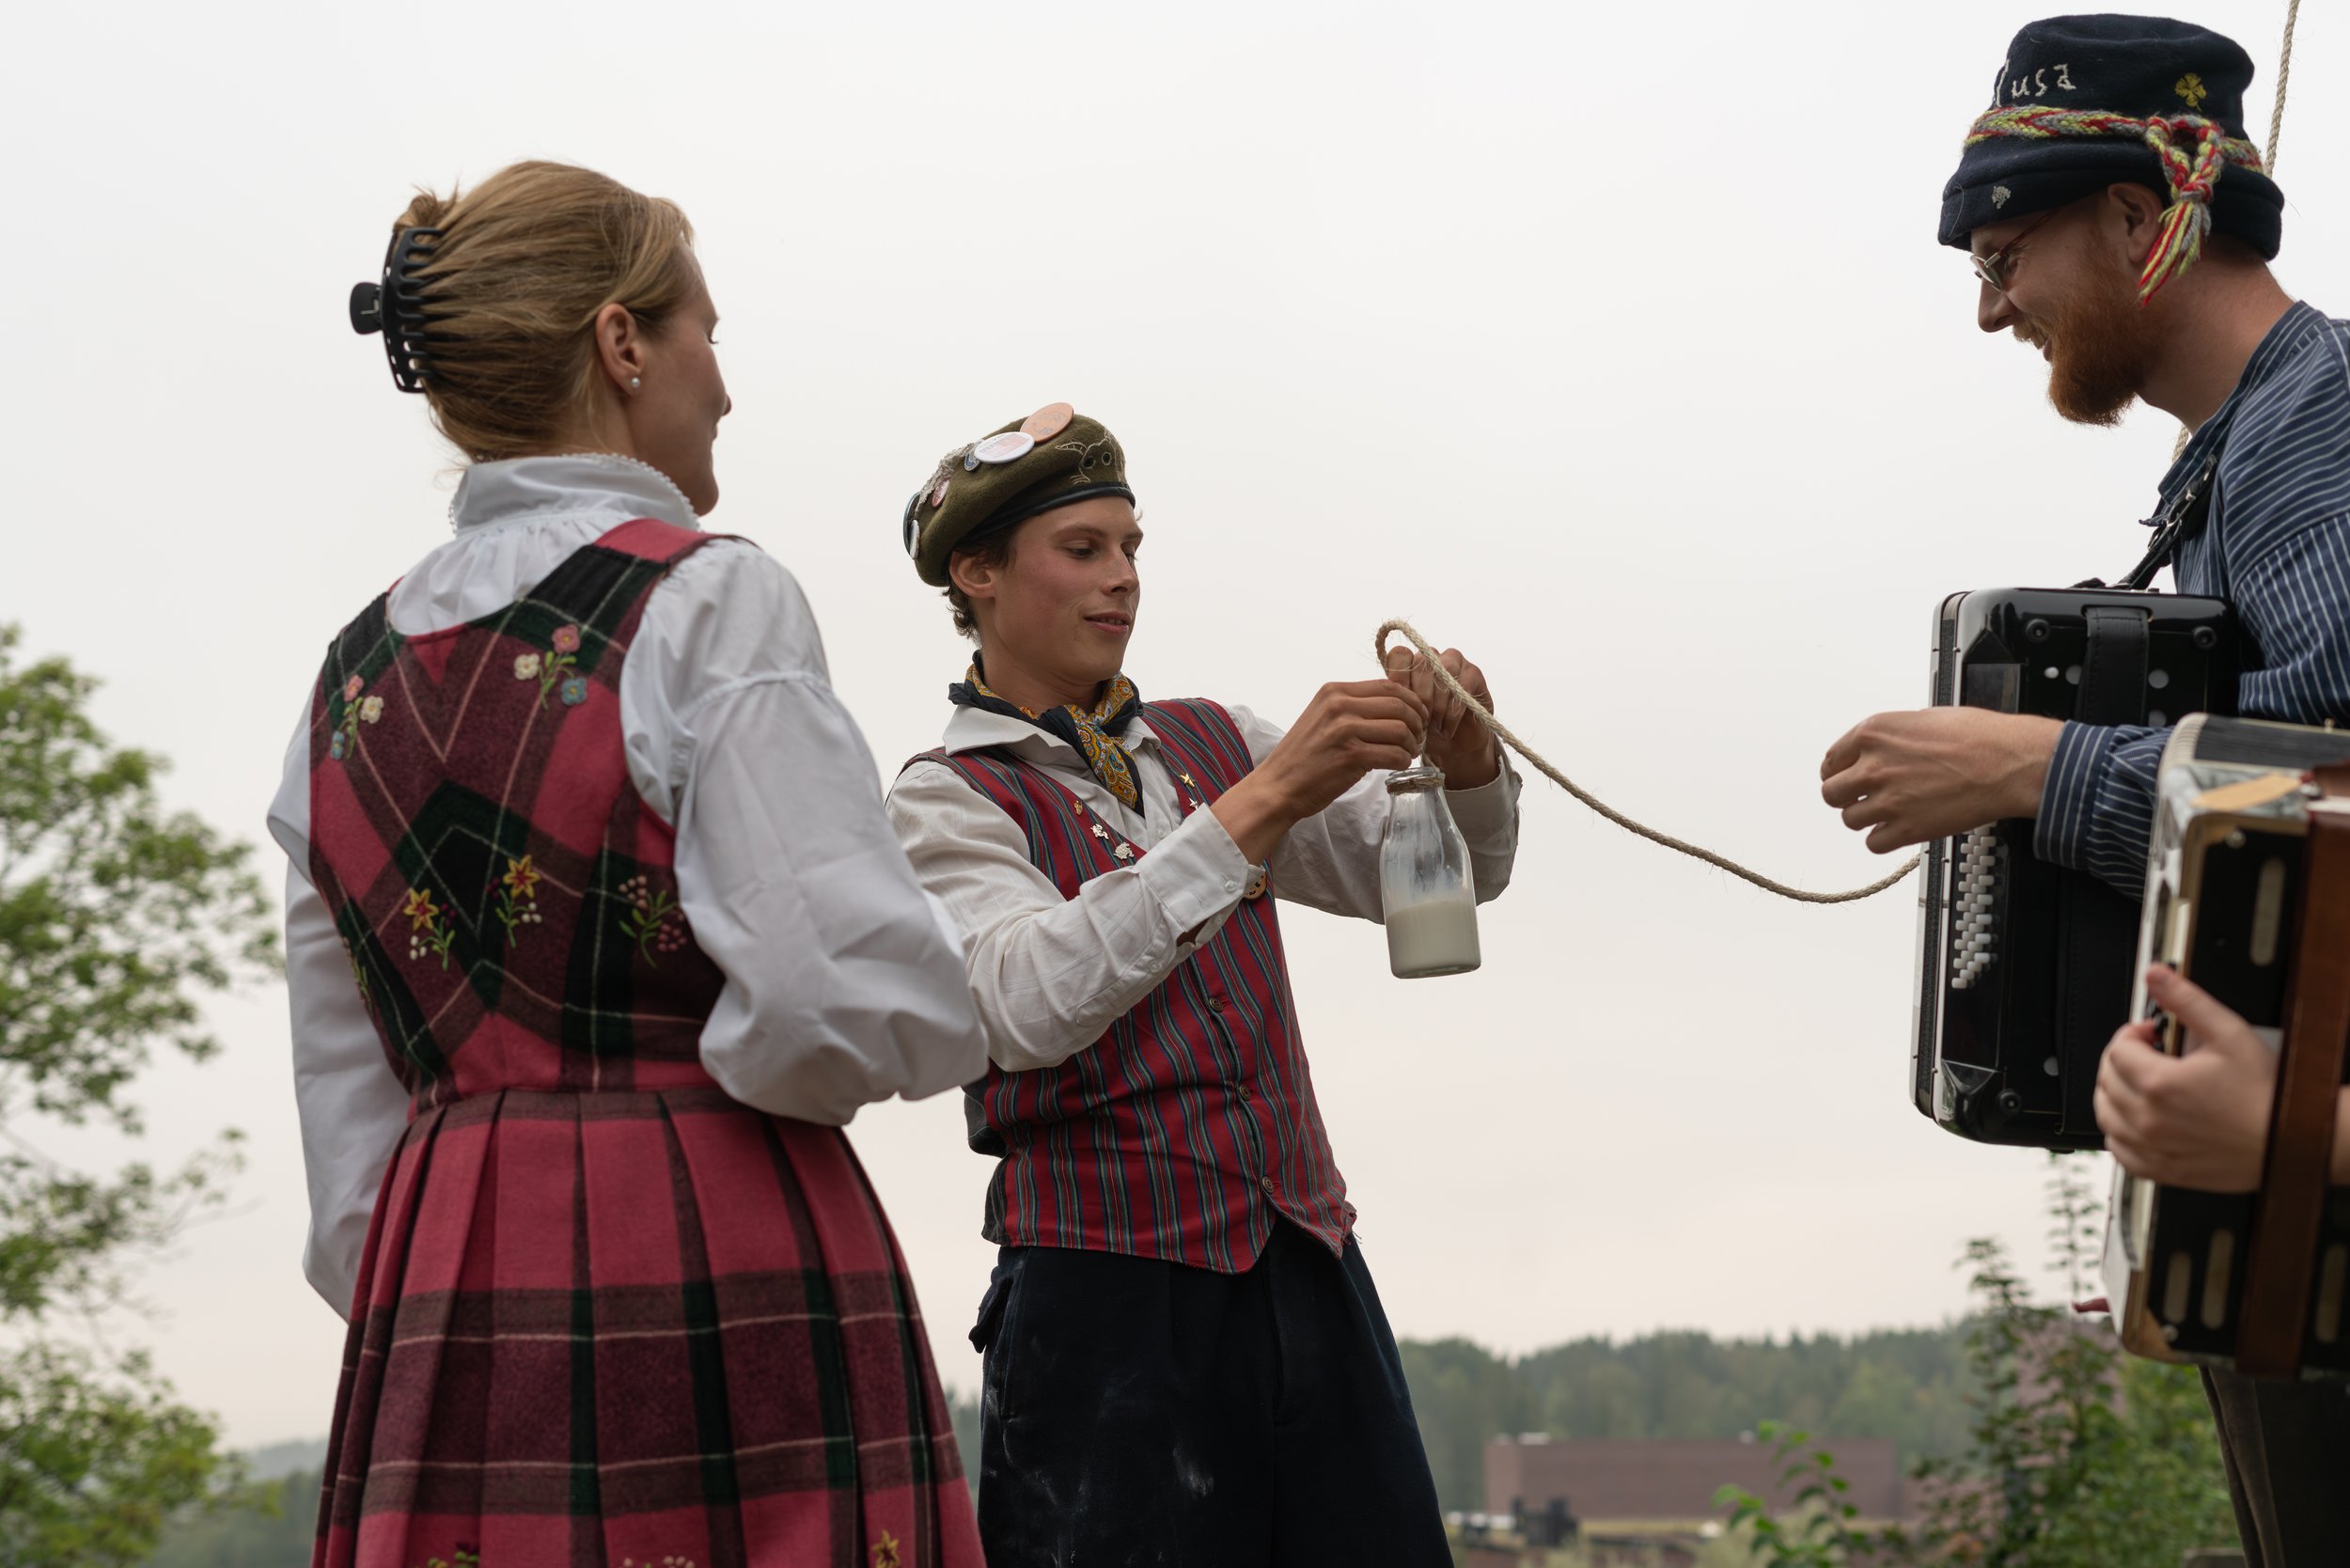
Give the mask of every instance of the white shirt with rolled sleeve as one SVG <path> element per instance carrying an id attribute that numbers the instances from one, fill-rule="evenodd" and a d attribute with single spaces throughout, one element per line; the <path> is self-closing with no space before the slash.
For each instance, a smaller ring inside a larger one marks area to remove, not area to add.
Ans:
<path id="1" fill-rule="evenodd" d="M 791 572 L 752 545 L 721 539 L 686 557 L 650 594 L 622 672 L 618 700 L 631 780 L 649 806 L 675 829 L 679 897 L 697 941 L 724 974 L 723 989 L 700 1039 L 701 1062 L 729 1095 L 765 1111 L 807 1121 L 845 1125 L 864 1103 L 937 1093 L 980 1075 L 986 1060 L 957 924 L 917 884 L 885 815 L 876 767 L 858 728 L 833 694 L 815 618 Z M 356 990 L 334 922 L 309 879 L 309 725 L 306 703 L 268 823 L 290 860 L 287 921 L 294 1075 L 312 1214 L 305 1273 L 330 1304 L 347 1313 L 377 1188 L 408 1119 L 408 1103 Z M 687 499 L 654 469 L 623 458 L 575 455 L 476 465 L 463 476 L 450 511 L 457 537 L 425 557 L 393 589 L 387 610 L 394 629 L 414 635 L 497 613 L 602 533 L 638 516 L 698 527 Z"/>
<path id="2" fill-rule="evenodd" d="M 1242 899 L 1253 870 L 1212 810 L 1183 816 L 1177 788 L 1145 716 L 1136 716 L 1124 733 L 1146 809 L 1133 811 L 1095 778 L 1077 749 L 1028 722 L 977 708 L 958 707 L 942 742 L 948 753 L 996 747 L 1045 771 L 1144 853 L 1134 865 L 1092 878 L 1073 900 L 1029 860 L 1022 826 L 942 761 L 918 759 L 902 772 L 888 796 L 889 816 L 924 887 L 946 903 L 968 941 L 971 987 L 986 1027 L 990 1059 L 1010 1072 L 1054 1066 L 1091 1045 L 1216 931 Z M 1385 773 L 1374 773 L 1284 836 L 1270 861 L 1272 893 L 1281 899 L 1342 916 L 1382 920 L 1379 853 L 1388 811 Z M 1517 839 L 1519 778 L 1505 760 L 1502 775 L 1482 788 L 1447 792 L 1447 801 L 1467 842 L 1480 903 L 1497 896 L 1509 883 Z M 1243 707 L 1227 707 L 1256 764 L 1262 763 L 1285 732 Z"/>

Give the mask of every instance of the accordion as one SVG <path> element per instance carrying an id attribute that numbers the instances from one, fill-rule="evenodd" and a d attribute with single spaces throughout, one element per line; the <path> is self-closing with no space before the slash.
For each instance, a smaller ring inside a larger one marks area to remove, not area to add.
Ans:
<path id="1" fill-rule="evenodd" d="M 2110 1036 L 2127 1018 L 2139 919 L 2138 902 L 2092 876 L 2036 859 L 2031 821 L 2003 821 L 1929 844 L 1923 855 L 1911 1079 L 1916 1108 L 1953 1133 L 1979 1141 L 2064 1150 L 2100 1148 L 2092 1100 L 2096 1065 Z M 2231 608 L 2220 600 L 2086 586 L 2069 589 L 1994 589 L 1950 595 L 1936 616 L 1931 701 L 2107 725 L 2168 725 L 2188 713 L 2233 712 L 2237 672 L 2237 635 Z"/>
<path id="2" fill-rule="evenodd" d="M 2183 723 L 2162 755 L 2132 1016 L 2152 1016 L 2141 977 L 2147 964 L 2167 962 L 2242 1016 L 2281 1053 L 2275 1120 L 2260 1191 L 2236 1196 L 2163 1187 L 2117 1170 L 2104 1256 L 2109 1304 L 2123 1344 L 2143 1356 L 2224 1366 L 2253 1376 L 2350 1375 L 2350 1190 L 2327 1186 L 2335 1107 L 2350 1038 L 2350 733 L 2243 720 L 2213 719 Z M 2178 1023 L 2163 1018 L 2157 1040 L 2173 1055 L 2185 1047 Z"/>

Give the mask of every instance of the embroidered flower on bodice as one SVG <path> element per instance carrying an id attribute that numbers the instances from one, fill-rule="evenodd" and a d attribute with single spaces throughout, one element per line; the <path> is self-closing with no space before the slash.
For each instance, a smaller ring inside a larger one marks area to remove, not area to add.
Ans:
<path id="1" fill-rule="evenodd" d="M 443 912 L 434 902 L 428 889 L 411 887 L 407 893 L 402 912 L 412 922 L 410 958 L 418 961 L 429 955 L 437 955 L 444 971 L 449 967 L 449 956 L 455 931 L 443 919 Z"/>
<path id="2" fill-rule="evenodd" d="M 328 754 L 331 760 L 341 760 L 356 753 L 359 726 L 363 723 L 371 725 L 380 722 L 384 711 L 384 698 L 380 695 L 365 695 L 364 677 L 354 674 L 346 681 L 340 691 L 341 712 L 330 739 Z"/>
<path id="3" fill-rule="evenodd" d="M 582 644 L 582 632 L 577 624 L 568 624 L 557 628 L 550 635 L 550 651 L 543 654 L 534 651 L 516 656 L 513 667 L 516 680 L 540 682 L 539 703 L 542 710 L 557 694 L 566 707 L 576 707 L 585 701 L 588 693 L 586 676 L 573 671 Z"/>
<path id="4" fill-rule="evenodd" d="M 684 914 L 666 889 L 651 889 L 648 877 L 640 873 L 622 882 L 617 891 L 626 906 L 620 919 L 621 930 L 637 947 L 640 955 L 650 965 L 658 967 L 658 954 L 678 951 L 686 945 L 687 933 Z"/>
<path id="5" fill-rule="evenodd" d="M 534 866 L 532 856 L 527 854 L 518 858 L 509 858 L 506 874 L 500 879 L 501 890 L 493 912 L 504 926 L 509 947 L 517 945 L 523 927 L 542 923 L 537 905 L 535 888 L 543 876 Z"/>

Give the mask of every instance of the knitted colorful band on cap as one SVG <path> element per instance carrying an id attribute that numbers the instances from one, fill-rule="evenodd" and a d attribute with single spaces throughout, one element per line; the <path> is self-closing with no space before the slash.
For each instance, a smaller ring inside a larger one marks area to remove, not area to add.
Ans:
<path id="1" fill-rule="evenodd" d="M 2192 114 L 2141 118 L 2107 112 L 2027 106 L 1994 109 L 1977 118 L 1964 145 L 1970 147 L 1997 138 L 2138 137 L 2156 155 L 2172 196 L 2163 215 L 2161 231 L 2141 270 L 2138 297 L 2141 306 L 2199 259 L 2211 222 L 2210 199 L 2225 165 L 2232 164 L 2255 172 L 2264 172 L 2259 149 L 2248 140 L 2230 136 L 2218 122 Z M 2182 133 L 2193 134 L 2196 146 L 2191 155 L 2177 145 Z"/>

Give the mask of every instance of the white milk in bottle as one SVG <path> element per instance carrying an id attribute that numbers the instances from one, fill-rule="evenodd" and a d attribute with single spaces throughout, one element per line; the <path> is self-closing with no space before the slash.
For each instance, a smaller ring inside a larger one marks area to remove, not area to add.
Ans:
<path id="1" fill-rule="evenodd" d="M 1481 961 L 1474 900 L 1447 898 L 1392 908 L 1385 916 L 1392 973 L 1400 977 L 1421 978 L 1461 973 L 1478 969 Z"/>
<path id="2" fill-rule="evenodd" d="M 1474 884 L 1465 842 L 1445 802 L 1442 772 L 1430 766 L 1399 771 L 1386 780 L 1391 805 L 1381 854 L 1383 908 L 1392 972 L 1400 978 L 1428 978 L 1473 971 L 1480 965 Z"/>

